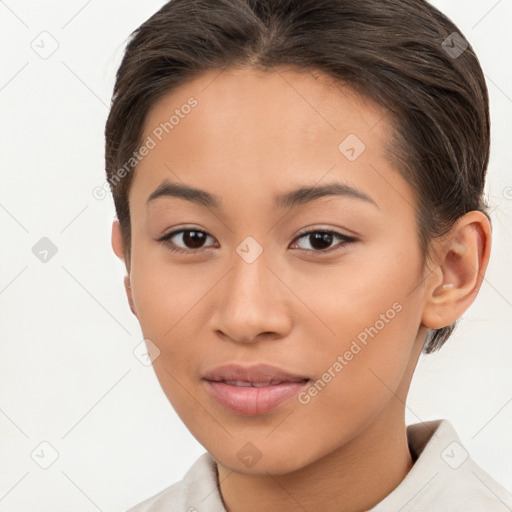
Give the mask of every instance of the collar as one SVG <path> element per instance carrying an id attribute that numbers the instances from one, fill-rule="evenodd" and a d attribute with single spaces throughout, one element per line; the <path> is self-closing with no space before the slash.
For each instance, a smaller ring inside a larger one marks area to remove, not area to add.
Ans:
<path id="1" fill-rule="evenodd" d="M 399 485 L 379 503 L 367 512 L 408 512 L 457 511 L 472 512 L 508 510 L 512 512 L 512 499 L 509 493 L 472 461 L 450 422 L 444 419 L 412 424 L 407 427 L 408 443 L 414 465 Z M 132 512 L 162 512 L 166 510 L 177 510 L 185 512 L 226 512 L 221 495 L 218 477 L 217 464 L 207 451 L 200 456 L 187 472 L 181 482 L 176 483 L 142 504 L 144 508 L 136 508 Z"/>

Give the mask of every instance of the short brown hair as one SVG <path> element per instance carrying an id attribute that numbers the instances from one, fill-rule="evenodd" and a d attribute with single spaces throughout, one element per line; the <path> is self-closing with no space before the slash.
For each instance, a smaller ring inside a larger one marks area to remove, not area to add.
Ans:
<path id="1" fill-rule="evenodd" d="M 246 66 L 269 71 L 276 66 L 292 66 L 307 72 L 320 71 L 368 96 L 388 109 L 394 129 L 390 142 L 398 171 L 416 189 L 418 235 L 425 264 L 433 239 L 447 233 L 459 217 L 472 210 L 480 210 L 490 219 L 483 194 L 489 156 L 490 134 L 488 95 L 483 73 L 475 53 L 453 22 L 424 0 L 171 0 L 132 33 L 117 73 L 110 113 L 106 125 L 106 172 L 111 188 L 126 250 L 126 260 L 129 268 L 131 235 L 128 193 L 133 174 L 126 166 L 139 145 L 148 111 L 165 94 L 204 72 L 231 66 Z M 456 323 L 429 332 L 423 352 L 430 353 L 440 348 L 456 327 Z"/>

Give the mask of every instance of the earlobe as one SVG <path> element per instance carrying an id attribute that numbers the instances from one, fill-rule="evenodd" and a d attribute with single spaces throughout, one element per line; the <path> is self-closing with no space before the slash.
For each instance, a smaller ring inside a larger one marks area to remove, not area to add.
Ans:
<path id="1" fill-rule="evenodd" d="M 137 313 L 134 305 L 133 296 L 132 292 L 130 279 L 129 275 L 126 275 L 124 279 L 124 284 L 129 306 L 133 314 L 137 317 Z"/>
<path id="2" fill-rule="evenodd" d="M 491 245 L 491 228 L 488 218 L 480 211 L 471 211 L 460 218 L 440 243 L 442 248 L 438 253 L 439 257 L 437 266 L 427 279 L 425 307 L 423 313 L 422 324 L 431 329 L 438 329 L 451 324 L 461 317 L 474 301 L 479 291 L 489 262 Z"/>
<path id="3" fill-rule="evenodd" d="M 125 259 L 125 253 L 120 224 L 118 218 L 113 221 L 112 227 L 111 242 L 114 253 L 124 262 L 128 273 L 124 278 L 124 285 L 130 309 L 135 316 L 137 316 L 136 310 L 134 304 L 129 272 L 130 272 L 127 263 Z"/>

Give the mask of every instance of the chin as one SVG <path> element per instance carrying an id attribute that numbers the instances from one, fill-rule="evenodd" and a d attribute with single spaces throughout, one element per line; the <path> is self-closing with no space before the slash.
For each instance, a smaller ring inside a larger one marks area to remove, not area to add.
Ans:
<path id="1" fill-rule="evenodd" d="M 229 470 L 240 474 L 256 476 L 265 476 L 269 474 L 276 475 L 281 475 L 288 474 L 303 468 L 316 459 L 313 457 L 307 458 L 303 452 L 301 458 L 291 457 L 289 456 L 297 451 L 294 447 L 283 445 L 282 453 L 278 452 L 274 449 L 268 449 L 269 453 L 265 453 L 266 449 L 258 450 L 248 442 L 232 456 L 232 453 L 208 451 L 217 463 Z"/>

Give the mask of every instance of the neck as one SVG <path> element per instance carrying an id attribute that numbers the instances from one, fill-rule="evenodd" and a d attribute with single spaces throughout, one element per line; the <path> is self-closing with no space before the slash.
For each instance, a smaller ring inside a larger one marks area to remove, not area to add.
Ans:
<path id="1" fill-rule="evenodd" d="M 279 510 L 283 512 L 302 510 L 321 510 L 325 512 L 360 512 L 367 511 L 381 501 L 399 485 L 413 466 L 413 461 L 408 448 L 403 403 L 400 409 L 393 400 L 395 409 L 386 409 L 368 426 L 346 444 L 307 466 L 283 475 L 246 475 L 233 472 L 219 464 L 218 468 L 221 493 L 227 512 L 266 512 L 270 510 Z"/>

